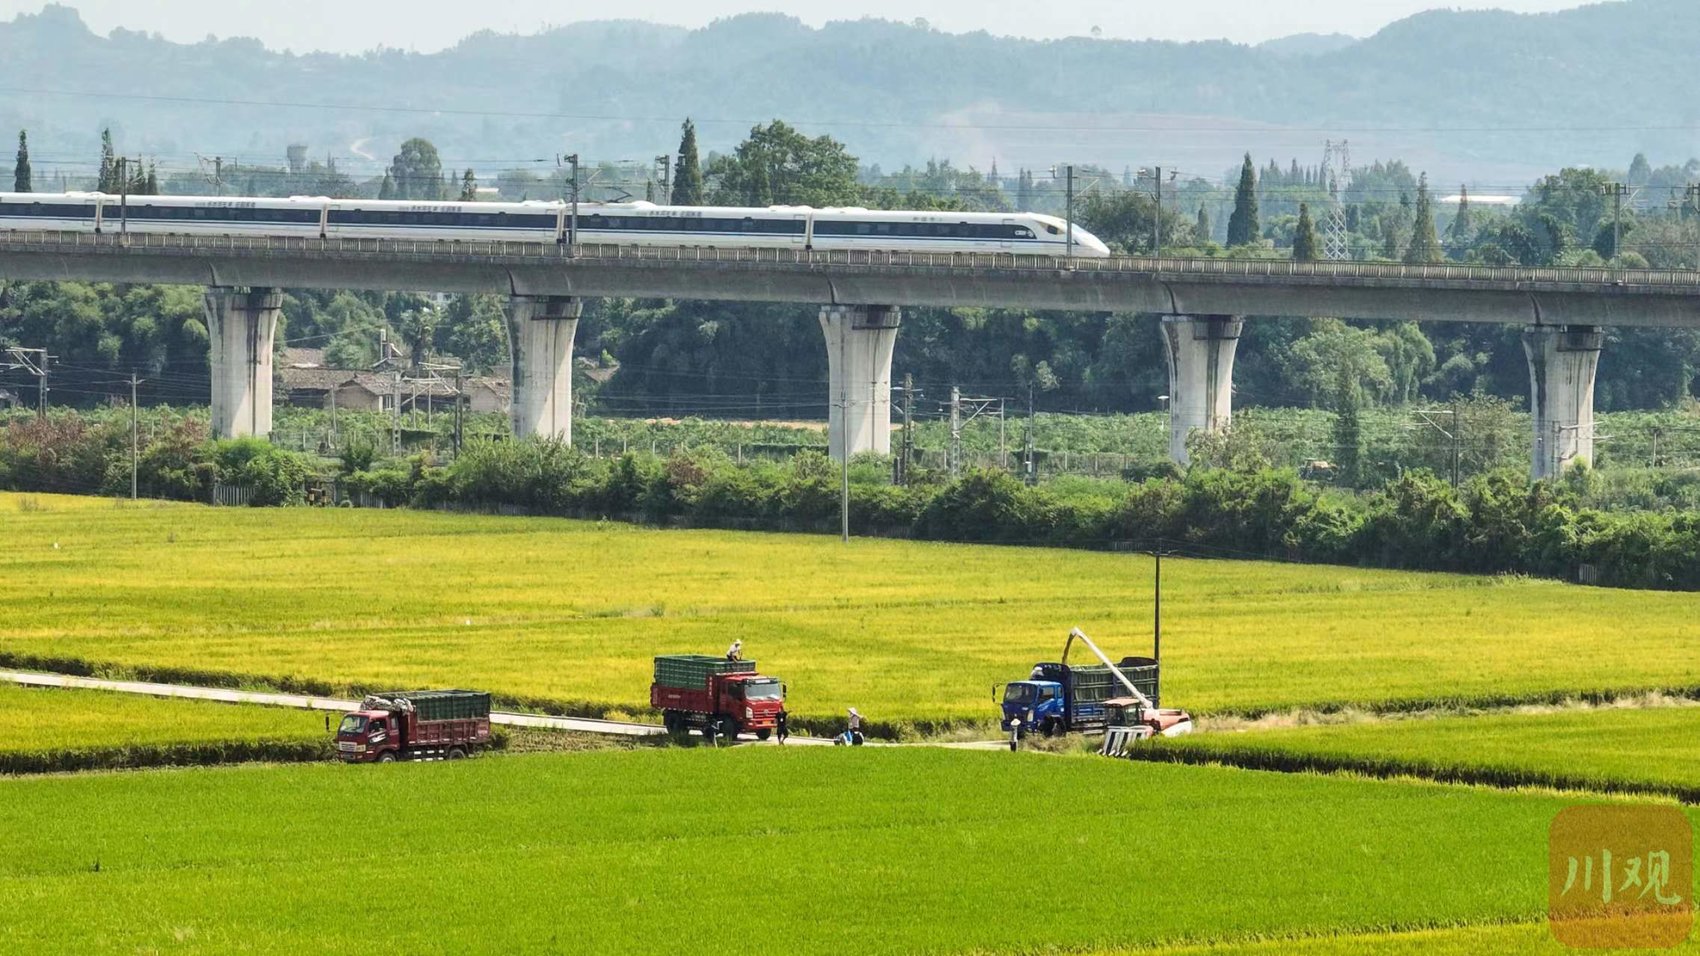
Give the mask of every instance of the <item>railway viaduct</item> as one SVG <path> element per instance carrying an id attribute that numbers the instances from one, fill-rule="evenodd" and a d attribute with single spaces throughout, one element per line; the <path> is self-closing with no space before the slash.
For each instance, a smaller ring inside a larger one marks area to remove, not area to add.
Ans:
<path id="1" fill-rule="evenodd" d="M 1225 428 L 1231 420 L 1232 372 L 1239 333 L 1250 316 L 1323 315 L 1357 319 L 1486 322 L 1520 325 L 1531 373 L 1532 475 L 1547 478 L 1592 455 L 1594 377 L 1607 326 L 1700 327 L 1700 271 L 1503 268 L 1266 260 L 1120 258 L 1080 259 L 982 254 L 835 252 L 365 239 L 207 237 L 18 232 L 0 235 L 0 276 L 16 279 L 203 285 L 211 348 L 213 424 L 219 436 L 266 435 L 271 430 L 272 338 L 285 287 L 505 294 L 513 370 L 512 424 L 515 434 L 571 439 L 572 340 L 584 298 L 613 296 L 791 302 L 817 305 L 830 363 L 831 453 L 890 452 L 891 361 L 904 306 L 987 307 L 1159 314 L 1170 374 L 1170 452 L 1184 462 L 1188 434 Z"/>

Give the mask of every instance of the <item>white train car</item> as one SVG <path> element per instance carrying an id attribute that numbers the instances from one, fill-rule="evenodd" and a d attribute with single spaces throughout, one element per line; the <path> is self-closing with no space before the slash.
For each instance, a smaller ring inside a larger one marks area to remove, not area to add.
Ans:
<path id="1" fill-rule="evenodd" d="M 90 231 L 195 235 L 344 237 L 456 241 L 485 240 L 566 242 L 576 226 L 577 242 L 617 245 L 939 252 L 992 252 L 1066 256 L 1071 247 L 1067 222 L 1047 215 L 779 207 L 758 208 L 661 206 L 645 203 L 580 203 L 575 217 L 569 203 L 414 202 L 300 197 L 285 199 L 152 196 L 120 197 L 96 193 L 40 194 L 0 193 L 0 230 Z M 1071 250 L 1075 256 L 1104 257 L 1110 252 L 1101 241 L 1076 225 Z"/>

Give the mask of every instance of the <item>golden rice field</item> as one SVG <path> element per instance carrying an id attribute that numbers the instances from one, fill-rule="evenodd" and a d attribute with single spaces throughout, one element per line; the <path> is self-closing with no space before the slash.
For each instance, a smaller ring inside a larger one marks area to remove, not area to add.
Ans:
<path id="1" fill-rule="evenodd" d="M 0 495 L 0 656 L 74 659 L 131 669 L 172 668 L 264 679 L 303 678 L 340 685 L 459 685 L 593 709 L 636 710 L 645 702 L 651 654 L 720 651 L 736 637 L 766 670 L 788 680 L 794 713 L 822 718 L 855 704 L 873 720 L 899 722 L 990 720 L 992 684 L 1025 676 L 1033 661 L 1055 657 L 1070 626 L 1080 625 L 1115 655 L 1147 651 L 1151 629 L 1151 561 L 1141 556 L 878 540 L 667 530 L 550 519 L 346 510 L 266 510 L 133 506 L 40 495 Z M 1554 582 L 1244 562 L 1170 560 L 1165 567 L 1165 702 L 1207 712 L 1458 698 L 1531 697 L 1559 692 L 1700 687 L 1700 595 L 1581 588 Z"/>
<path id="2" fill-rule="evenodd" d="M 95 748 L 129 748 L 246 740 L 322 741 L 327 738 L 323 714 L 288 709 L 177 699 L 158 699 L 105 691 L 28 688 L 0 683 L 0 754 L 57 750 L 81 750 Z"/>

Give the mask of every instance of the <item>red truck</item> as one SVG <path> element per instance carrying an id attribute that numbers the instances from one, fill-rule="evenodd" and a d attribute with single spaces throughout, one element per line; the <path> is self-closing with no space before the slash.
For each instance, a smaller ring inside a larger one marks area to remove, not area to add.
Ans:
<path id="1" fill-rule="evenodd" d="M 345 762 L 391 762 L 399 760 L 463 759 L 488 746 L 491 739 L 490 694 L 462 690 L 398 692 L 370 695 L 361 702 L 360 709 L 344 715 L 335 735 L 338 757 Z"/>
<path id="2" fill-rule="evenodd" d="M 760 741 L 770 738 L 784 705 L 784 685 L 776 679 L 758 674 L 754 661 L 736 661 L 704 655 L 667 655 L 654 658 L 654 679 L 651 689 L 651 706 L 662 711 L 664 724 L 671 733 L 684 733 L 693 727 L 720 736 L 735 737 L 741 733 L 753 733 Z"/>

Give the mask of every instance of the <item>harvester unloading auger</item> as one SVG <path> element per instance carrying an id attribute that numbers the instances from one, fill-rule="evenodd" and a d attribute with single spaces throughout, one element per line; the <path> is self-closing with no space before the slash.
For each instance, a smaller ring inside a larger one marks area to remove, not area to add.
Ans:
<path id="1" fill-rule="evenodd" d="M 1066 666 L 1071 645 L 1078 639 L 1104 664 L 1130 695 L 1105 700 L 1106 721 L 1105 736 L 1100 752 L 1120 757 L 1131 742 L 1157 736 L 1176 736 L 1191 732 L 1193 724 L 1190 714 L 1180 709 L 1162 709 L 1135 685 L 1117 664 L 1111 660 L 1079 627 L 1071 629 L 1062 657 L 1062 663 Z"/>

